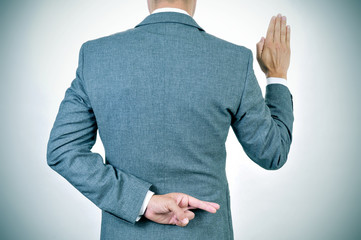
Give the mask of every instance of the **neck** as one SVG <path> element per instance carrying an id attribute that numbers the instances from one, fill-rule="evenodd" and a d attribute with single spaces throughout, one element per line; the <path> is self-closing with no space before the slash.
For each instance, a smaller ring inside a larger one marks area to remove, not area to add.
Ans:
<path id="1" fill-rule="evenodd" d="M 184 10 L 190 15 L 193 17 L 194 13 L 195 7 L 189 6 L 191 4 L 186 4 L 182 1 L 175 1 L 171 3 L 166 1 L 161 1 L 155 5 L 152 6 L 151 4 L 148 6 L 149 10 L 150 14 L 151 13 L 155 10 L 159 8 L 178 8 Z"/>

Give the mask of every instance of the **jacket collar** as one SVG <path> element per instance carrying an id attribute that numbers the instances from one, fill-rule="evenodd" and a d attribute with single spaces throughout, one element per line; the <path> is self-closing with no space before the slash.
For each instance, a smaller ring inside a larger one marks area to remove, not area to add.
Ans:
<path id="1" fill-rule="evenodd" d="M 191 16 L 182 13 L 176 12 L 157 12 L 159 13 L 154 13 L 149 15 L 141 22 L 137 25 L 136 24 L 135 28 L 143 25 L 166 22 L 180 23 L 182 24 L 187 25 L 198 28 L 201 31 L 206 31 L 202 28 L 201 28 Z"/>

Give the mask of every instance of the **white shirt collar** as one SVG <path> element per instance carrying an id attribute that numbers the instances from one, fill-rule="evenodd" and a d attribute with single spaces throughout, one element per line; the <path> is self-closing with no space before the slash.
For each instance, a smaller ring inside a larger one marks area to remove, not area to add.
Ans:
<path id="1" fill-rule="evenodd" d="M 177 12 L 185 14 L 189 16 L 190 16 L 190 14 L 184 10 L 179 8 L 176 8 L 167 7 L 163 8 L 159 8 L 154 10 L 151 14 L 152 14 L 160 12 Z"/>

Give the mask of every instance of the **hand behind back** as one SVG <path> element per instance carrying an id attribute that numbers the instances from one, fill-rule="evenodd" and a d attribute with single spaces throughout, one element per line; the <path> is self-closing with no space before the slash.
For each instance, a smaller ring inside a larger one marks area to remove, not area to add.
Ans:
<path id="1" fill-rule="evenodd" d="M 195 217 L 195 214 L 188 209 L 194 209 L 198 208 L 209 212 L 214 213 L 220 208 L 219 204 L 211 202 L 203 201 L 195 198 L 189 195 L 182 193 L 172 192 L 174 193 L 170 193 L 162 195 L 153 195 L 148 204 L 144 216 L 148 219 L 161 224 L 170 224 L 179 226 L 183 227 L 187 225 L 189 221 Z"/>

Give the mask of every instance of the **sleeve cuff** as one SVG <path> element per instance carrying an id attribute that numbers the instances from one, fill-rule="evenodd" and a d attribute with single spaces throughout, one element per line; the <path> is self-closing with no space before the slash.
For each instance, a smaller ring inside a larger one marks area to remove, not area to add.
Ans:
<path id="1" fill-rule="evenodd" d="M 281 84 L 287 87 L 287 80 L 283 78 L 274 77 L 270 77 L 268 78 L 267 79 L 267 85 L 272 84 Z"/>
<path id="2" fill-rule="evenodd" d="M 139 220 L 144 213 L 147 206 L 151 198 L 154 193 L 153 191 L 148 190 L 147 194 L 146 195 L 140 210 L 139 215 L 136 219 L 136 221 L 140 221 Z"/>

